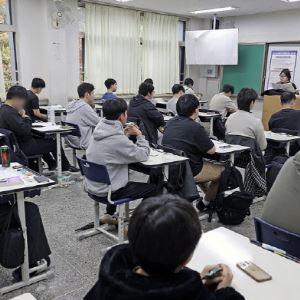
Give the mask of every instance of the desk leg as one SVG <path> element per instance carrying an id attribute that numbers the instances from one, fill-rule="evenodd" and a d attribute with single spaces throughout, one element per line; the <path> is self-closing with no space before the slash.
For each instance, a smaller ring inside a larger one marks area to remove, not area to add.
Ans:
<path id="1" fill-rule="evenodd" d="M 24 248 L 24 262 L 22 266 L 21 267 L 22 275 L 22 279 L 26 284 L 29 280 L 29 265 L 28 248 L 27 229 L 26 225 L 25 212 L 25 205 L 24 194 L 23 192 L 19 192 L 18 194 L 17 192 L 17 204 L 19 217 L 23 234 L 25 247 Z"/>
<path id="2" fill-rule="evenodd" d="M 290 146 L 291 142 L 289 140 L 287 143 L 287 148 L 286 149 L 288 157 L 290 154 Z"/>
<path id="3" fill-rule="evenodd" d="M 164 174 L 164 175 L 167 181 L 168 181 L 169 177 L 169 165 L 165 165 L 164 168 L 164 172 L 163 170 Z"/>
<path id="4" fill-rule="evenodd" d="M 213 124 L 214 120 L 212 117 L 210 120 L 210 137 L 213 137 Z"/>
<path id="5" fill-rule="evenodd" d="M 234 165 L 235 161 L 235 154 L 233 153 L 230 154 L 230 159 L 229 159 L 232 165 Z"/>
<path id="6" fill-rule="evenodd" d="M 57 153 L 57 162 L 58 178 L 58 184 L 60 184 L 62 179 L 62 169 L 61 152 L 61 135 L 58 131 L 56 134 Z"/>

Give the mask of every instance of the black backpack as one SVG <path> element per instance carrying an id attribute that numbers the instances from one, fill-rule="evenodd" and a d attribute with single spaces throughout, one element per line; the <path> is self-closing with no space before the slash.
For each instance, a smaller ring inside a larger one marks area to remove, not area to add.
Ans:
<path id="1" fill-rule="evenodd" d="M 233 166 L 227 165 L 225 169 L 221 175 L 219 188 L 216 200 L 216 210 L 218 215 L 219 221 L 225 225 L 239 225 L 244 221 L 245 217 L 250 215 L 250 207 L 253 202 L 254 196 L 244 191 L 244 186 L 241 173 Z M 238 188 L 241 191 L 236 191 L 231 194 L 226 196 L 224 192 Z"/>

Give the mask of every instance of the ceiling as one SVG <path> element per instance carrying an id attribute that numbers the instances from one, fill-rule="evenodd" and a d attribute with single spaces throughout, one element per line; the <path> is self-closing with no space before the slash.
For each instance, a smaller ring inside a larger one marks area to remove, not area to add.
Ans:
<path id="1" fill-rule="evenodd" d="M 138 0 L 133 0 L 126 3 L 122 3 L 111 0 L 91 0 L 94 2 L 114 4 L 119 6 L 137 8 L 154 11 L 185 16 L 195 16 L 189 12 L 197 10 L 231 6 L 239 8 L 234 11 L 229 11 L 216 14 L 220 17 L 236 16 L 243 15 L 286 10 L 300 9 L 300 2 L 292 3 L 286 3 L 279 0 L 208 0 Z M 207 15 L 200 14 L 195 17 L 201 18 L 206 17 L 211 17 L 213 14 Z"/>

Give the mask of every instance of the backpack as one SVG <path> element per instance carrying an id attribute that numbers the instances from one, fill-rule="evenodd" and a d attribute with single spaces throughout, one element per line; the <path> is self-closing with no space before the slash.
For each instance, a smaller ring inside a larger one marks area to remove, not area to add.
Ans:
<path id="1" fill-rule="evenodd" d="M 287 155 L 283 155 L 281 156 L 277 156 L 272 160 L 271 165 L 266 174 L 267 186 L 267 191 L 269 192 L 271 189 L 281 169 L 284 164 L 288 159 L 288 157 Z"/>
<path id="2" fill-rule="evenodd" d="M 233 166 L 227 165 L 225 169 L 221 175 L 219 188 L 216 200 L 216 210 L 218 215 L 219 221 L 225 225 L 239 225 L 244 221 L 245 217 L 250 215 L 250 207 L 253 202 L 254 196 L 244 190 L 244 186 L 241 173 Z M 236 191 L 229 195 L 225 195 L 225 192 L 237 188 L 241 191 Z"/>

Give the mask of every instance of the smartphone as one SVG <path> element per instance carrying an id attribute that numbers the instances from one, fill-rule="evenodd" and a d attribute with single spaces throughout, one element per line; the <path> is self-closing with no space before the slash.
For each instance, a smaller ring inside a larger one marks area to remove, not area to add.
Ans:
<path id="1" fill-rule="evenodd" d="M 252 262 L 250 261 L 243 261 L 245 262 L 237 263 L 237 267 L 244 272 L 253 279 L 258 282 L 263 282 L 268 281 L 272 279 L 272 276 L 270 275 Z"/>
<path id="2" fill-rule="evenodd" d="M 215 268 L 211 270 L 202 278 L 203 280 L 212 279 L 216 278 L 222 271 L 222 268 L 218 267 Z"/>

